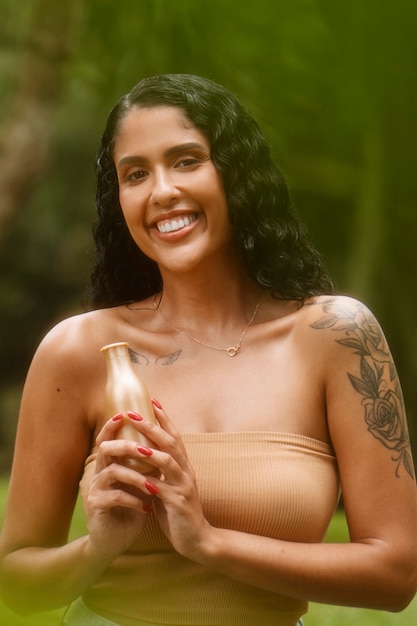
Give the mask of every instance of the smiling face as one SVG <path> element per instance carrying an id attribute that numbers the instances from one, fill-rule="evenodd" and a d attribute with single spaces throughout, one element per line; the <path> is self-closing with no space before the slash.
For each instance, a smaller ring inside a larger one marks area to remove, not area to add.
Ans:
<path id="1" fill-rule="evenodd" d="M 161 270 L 181 272 L 193 270 L 204 262 L 212 263 L 215 255 L 223 255 L 226 259 L 234 255 L 231 239 L 232 235 L 222 180 L 211 159 L 209 142 L 203 133 L 191 123 L 181 111 L 175 107 L 160 106 L 151 108 L 133 108 L 123 120 L 114 146 L 114 160 L 118 178 L 120 204 L 129 230 L 138 247 L 159 265 Z"/>

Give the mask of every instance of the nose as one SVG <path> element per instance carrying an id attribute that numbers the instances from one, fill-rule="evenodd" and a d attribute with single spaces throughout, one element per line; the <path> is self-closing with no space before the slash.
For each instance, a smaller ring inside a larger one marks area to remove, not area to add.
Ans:
<path id="1" fill-rule="evenodd" d="M 175 174 L 166 168 L 162 168 L 155 171 L 154 176 L 152 193 L 151 194 L 151 199 L 153 203 L 163 206 L 167 206 L 179 197 L 180 192 L 175 183 Z"/>

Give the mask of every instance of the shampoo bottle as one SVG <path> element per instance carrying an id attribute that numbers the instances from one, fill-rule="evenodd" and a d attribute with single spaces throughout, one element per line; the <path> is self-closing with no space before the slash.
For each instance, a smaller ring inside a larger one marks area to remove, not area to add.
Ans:
<path id="1" fill-rule="evenodd" d="M 101 350 L 105 357 L 107 372 L 107 380 L 105 390 L 105 397 L 106 415 L 108 419 L 119 413 L 124 413 L 123 422 L 117 433 L 117 438 L 133 440 L 140 445 L 151 447 L 155 447 L 145 436 L 138 432 L 126 414 L 128 410 L 136 412 L 146 419 L 156 423 L 156 420 L 150 395 L 147 387 L 135 371 L 129 353 L 128 345 L 125 341 L 104 346 Z M 128 458 L 124 464 L 142 473 L 149 474 L 155 473 L 156 469 L 141 459 Z"/>

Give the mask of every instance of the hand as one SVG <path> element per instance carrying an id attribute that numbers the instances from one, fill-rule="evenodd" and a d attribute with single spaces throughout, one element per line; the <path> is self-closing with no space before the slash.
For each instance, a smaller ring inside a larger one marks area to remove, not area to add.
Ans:
<path id="1" fill-rule="evenodd" d="M 181 554 L 195 561 L 200 561 L 200 549 L 213 530 L 204 516 L 199 497 L 194 471 L 190 463 L 185 447 L 179 434 L 159 404 L 154 400 L 155 411 L 159 425 L 153 424 L 134 414 L 129 414 L 135 423 L 136 428 L 156 445 L 156 449 L 142 448 L 142 452 L 146 458 L 146 462 L 158 468 L 160 478 L 150 477 L 146 480 L 145 486 L 149 493 L 154 496 L 153 509 L 161 528 L 176 550 Z"/>
<path id="2" fill-rule="evenodd" d="M 146 488 L 146 476 L 122 464 L 121 459 L 136 458 L 143 459 L 143 455 L 138 450 L 138 444 L 133 441 L 115 438 L 121 423 L 121 416 L 117 415 L 106 423 L 97 437 L 95 459 L 86 468 L 86 472 L 81 484 L 81 491 L 91 546 L 93 550 L 105 558 L 110 560 L 123 553 L 140 533 L 144 526 L 151 508 L 152 496 Z"/>

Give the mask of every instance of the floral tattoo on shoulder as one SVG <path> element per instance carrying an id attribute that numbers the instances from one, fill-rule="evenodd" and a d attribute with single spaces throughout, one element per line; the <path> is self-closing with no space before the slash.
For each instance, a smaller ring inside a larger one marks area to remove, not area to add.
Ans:
<path id="1" fill-rule="evenodd" d="M 348 379 L 355 390 L 361 395 L 365 421 L 369 432 L 392 452 L 391 458 L 396 464 L 396 476 L 400 476 L 400 470 L 403 466 L 408 474 L 414 479 L 414 467 L 411 452 L 402 394 L 396 370 L 385 338 L 373 315 L 359 302 L 355 310 L 348 309 L 332 301 L 327 301 L 323 306 L 324 315 L 310 326 L 315 329 L 331 329 L 338 332 L 341 337 L 335 341 L 353 351 L 360 358 L 360 377 L 347 372 Z"/>

